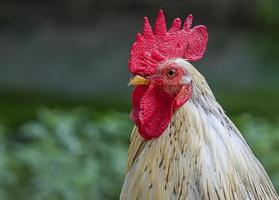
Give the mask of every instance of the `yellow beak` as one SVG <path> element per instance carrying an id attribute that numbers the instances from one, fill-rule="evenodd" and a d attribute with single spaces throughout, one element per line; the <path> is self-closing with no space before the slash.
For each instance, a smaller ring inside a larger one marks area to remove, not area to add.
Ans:
<path id="1" fill-rule="evenodd" d="M 141 76 L 137 75 L 132 78 L 130 80 L 128 84 L 128 86 L 134 85 L 132 86 L 143 85 L 147 85 L 149 84 L 149 80 Z"/>

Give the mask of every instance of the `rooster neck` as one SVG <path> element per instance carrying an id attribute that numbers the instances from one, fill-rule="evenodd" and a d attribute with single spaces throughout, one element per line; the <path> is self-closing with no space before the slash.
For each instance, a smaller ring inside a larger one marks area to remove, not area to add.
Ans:
<path id="1" fill-rule="evenodd" d="M 192 99 L 175 112 L 169 125 L 161 137 L 148 141 L 142 141 L 140 149 L 127 175 L 122 192 L 122 199 L 206 199 L 210 200 L 217 199 L 270 199 L 272 200 L 279 199 L 265 171 L 253 154 L 238 130 L 225 114 L 223 110 L 215 100 L 214 96 L 210 94 L 210 90 L 203 91 L 201 90 L 195 93 Z M 195 98 L 198 94 L 200 98 Z"/>
<path id="2" fill-rule="evenodd" d="M 135 128 L 132 134 L 128 160 L 128 171 L 121 194 L 121 200 L 132 199 L 158 199 L 162 200 L 177 199 L 213 200 L 218 199 L 222 200 L 233 199 L 253 199 L 278 200 L 278 197 L 272 184 L 264 169 L 260 163 L 255 157 L 239 131 L 226 115 L 222 108 L 217 102 L 215 98 L 202 75 L 190 64 L 178 59 L 181 65 L 185 64 L 185 67 L 190 74 L 193 82 L 193 91 L 191 99 L 173 114 L 172 118 L 170 123 L 162 135 L 158 138 L 146 141 L 141 138 Z"/>

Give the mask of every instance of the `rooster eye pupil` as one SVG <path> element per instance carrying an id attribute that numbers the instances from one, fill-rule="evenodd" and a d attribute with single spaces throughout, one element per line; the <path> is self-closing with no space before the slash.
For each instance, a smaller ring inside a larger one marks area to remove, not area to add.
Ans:
<path id="1" fill-rule="evenodd" d="M 167 73 L 168 78 L 169 77 L 173 77 L 176 73 L 174 69 L 169 69 Z"/>

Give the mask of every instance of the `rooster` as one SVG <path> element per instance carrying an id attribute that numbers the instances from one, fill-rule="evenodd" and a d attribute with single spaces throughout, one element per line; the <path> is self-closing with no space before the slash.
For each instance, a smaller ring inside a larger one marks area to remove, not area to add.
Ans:
<path id="1" fill-rule="evenodd" d="M 252 152 L 239 131 L 223 110 L 216 100 L 205 79 L 189 62 L 201 59 L 205 51 L 208 38 L 206 26 L 200 25 L 192 28 L 192 15 L 188 15 L 181 29 L 181 20 L 177 17 L 173 22 L 169 30 L 167 30 L 163 11 L 159 10 L 153 31 L 146 16 L 144 20 L 143 32 L 137 34 L 136 39 L 132 47 L 129 62 L 129 71 L 134 75 L 129 84 L 135 86 L 132 95 L 132 106 L 131 117 L 136 125 L 132 132 L 128 156 L 128 167 L 125 181 L 120 196 L 120 200 L 185 200 L 228 200 L 232 199 L 241 200 L 277 200 L 278 196 L 268 176 L 263 167 Z"/>

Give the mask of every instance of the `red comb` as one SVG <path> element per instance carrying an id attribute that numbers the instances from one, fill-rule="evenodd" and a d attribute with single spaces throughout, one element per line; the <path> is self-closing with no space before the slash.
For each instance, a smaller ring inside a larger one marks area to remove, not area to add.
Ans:
<path id="1" fill-rule="evenodd" d="M 196 61 L 202 58 L 205 51 L 208 38 L 206 27 L 202 25 L 196 26 L 191 29 L 193 17 L 194 16 L 190 15 L 186 19 L 182 28 L 181 27 L 181 19 L 179 18 L 174 19 L 170 28 L 167 32 L 165 17 L 162 10 L 160 10 L 155 23 L 154 31 L 153 32 L 147 17 L 144 18 L 144 22 L 142 34 L 138 33 L 135 41 L 131 49 L 131 53 L 129 63 L 129 69 L 131 73 L 136 74 L 140 74 L 149 75 L 154 73 L 159 63 L 167 59 L 180 57 L 185 59 L 189 61 Z"/>

